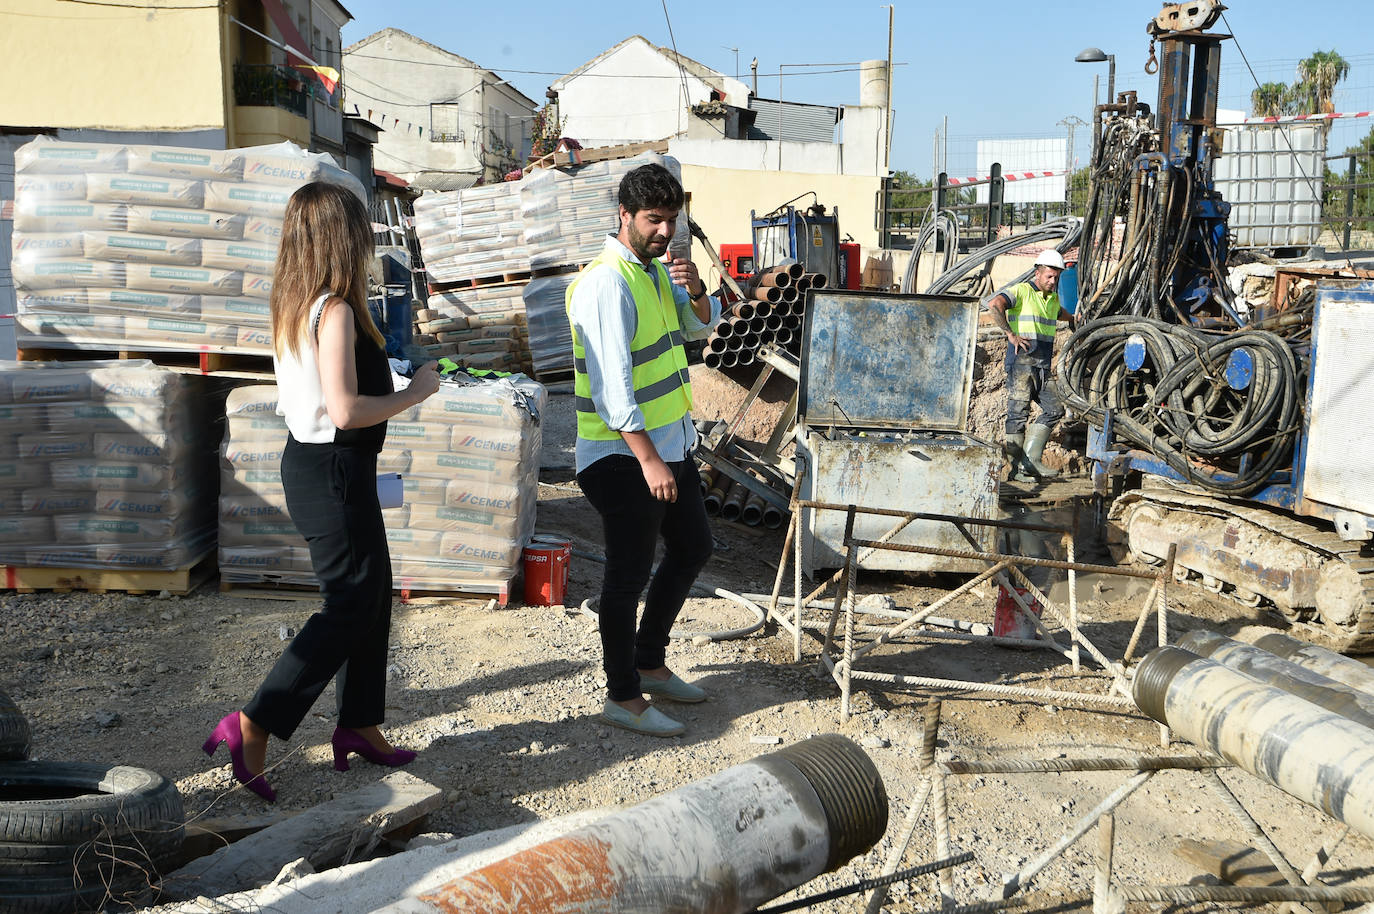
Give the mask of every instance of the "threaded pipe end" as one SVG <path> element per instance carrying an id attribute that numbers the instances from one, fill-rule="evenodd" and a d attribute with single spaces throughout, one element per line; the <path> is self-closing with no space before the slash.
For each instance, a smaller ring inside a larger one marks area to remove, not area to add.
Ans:
<path id="1" fill-rule="evenodd" d="M 1150 651 L 1137 666 L 1132 689 L 1132 696 L 1139 709 L 1153 720 L 1163 724 L 1168 723 L 1165 717 L 1165 701 L 1168 689 L 1177 673 L 1189 664 L 1202 658 L 1192 652 L 1171 646 L 1162 646 Z"/>
<path id="2" fill-rule="evenodd" d="M 889 802 L 881 776 L 869 757 L 857 744 L 837 733 L 813 737 L 757 759 L 789 763 L 814 790 L 825 814 L 831 840 L 826 871 L 830 871 L 872 848 L 881 838 L 887 827 Z"/>

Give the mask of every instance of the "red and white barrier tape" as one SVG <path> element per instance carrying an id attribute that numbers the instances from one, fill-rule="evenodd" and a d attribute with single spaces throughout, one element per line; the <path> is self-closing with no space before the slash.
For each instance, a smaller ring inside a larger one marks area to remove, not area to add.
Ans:
<path id="1" fill-rule="evenodd" d="M 1001 177 L 1006 181 L 1029 180 L 1062 175 L 1066 174 L 1065 170 L 1051 171 L 1004 172 Z M 946 183 L 950 186 L 957 186 L 972 183 L 989 181 L 991 176 L 978 177 L 947 178 Z"/>
<path id="2" fill-rule="evenodd" d="M 1241 123 L 1248 124 L 1271 124 L 1360 118 L 1374 116 L 1374 111 L 1362 111 L 1358 112 L 1332 113 L 1322 113 L 1287 116 L 1272 116 L 1247 118 Z"/>

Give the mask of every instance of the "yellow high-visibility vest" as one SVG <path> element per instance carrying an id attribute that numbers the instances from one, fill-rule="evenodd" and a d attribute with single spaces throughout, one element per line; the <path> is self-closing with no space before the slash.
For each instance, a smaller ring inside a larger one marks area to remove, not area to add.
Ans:
<path id="1" fill-rule="evenodd" d="M 1061 305 L 1057 292 L 1047 294 L 1039 290 L 1030 282 L 1021 282 L 1013 288 L 1015 299 L 1007 314 L 1009 326 L 1017 335 L 1027 339 L 1054 340 Z"/>
<path id="2" fill-rule="evenodd" d="M 692 394 L 677 308 L 666 268 L 656 259 L 653 264 L 658 280 L 657 288 L 642 267 L 606 249 L 567 288 L 565 305 L 572 331 L 574 358 L 574 390 L 578 437 L 590 440 L 618 440 L 622 435 L 607 426 L 596 410 L 592 399 L 584 345 L 572 318 L 571 306 L 574 293 L 582 278 L 595 269 L 616 269 L 625 280 L 632 294 L 637 313 L 636 332 L 630 343 L 634 395 L 649 430 L 662 427 L 682 419 L 693 406 Z"/>

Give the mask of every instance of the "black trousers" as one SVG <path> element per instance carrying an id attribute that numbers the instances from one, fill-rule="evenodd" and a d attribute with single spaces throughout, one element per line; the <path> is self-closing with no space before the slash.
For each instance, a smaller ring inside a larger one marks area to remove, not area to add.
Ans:
<path id="1" fill-rule="evenodd" d="M 338 725 L 355 729 L 383 723 L 392 578 L 383 520 L 376 492 L 377 455 L 369 450 L 331 444 L 303 444 L 290 437 L 282 457 L 282 481 L 291 518 L 309 546 L 313 569 L 319 580 L 324 605 L 305 622 L 243 711 L 249 718 L 283 740 L 290 737 L 332 677 L 336 678 Z"/>
<path id="2" fill-rule="evenodd" d="M 638 669 L 653 669 L 664 665 L 672 627 L 697 576 L 712 554 L 712 539 L 700 489 L 700 478 L 693 460 L 667 463 L 675 477 L 679 495 L 675 503 L 660 502 L 652 496 L 637 460 L 629 455 L 611 455 L 593 463 L 576 476 L 580 486 L 602 518 L 606 560 L 599 610 L 599 627 L 610 700 L 623 701 L 641 697 Z M 657 571 L 653 572 L 653 559 L 660 534 L 666 547 Z M 636 630 L 637 603 L 647 583 L 648 588 L 643 615 Z"/>
<path id="3" fill-rule="evenodd" d="M 1051 429 L 1065 416 L 1065 408 L 1049 382 L 1052 361 L 1048 358 L 1036 358 L 1022 353 L 1008 368 L 1008 405 L 1004 431 L 1008 434 L 1019 434 L 1024 432 L 1029 414 L 1030 404 L 1033 400 L 1040 406 L 1041 412 L 1035 423 Z"/>

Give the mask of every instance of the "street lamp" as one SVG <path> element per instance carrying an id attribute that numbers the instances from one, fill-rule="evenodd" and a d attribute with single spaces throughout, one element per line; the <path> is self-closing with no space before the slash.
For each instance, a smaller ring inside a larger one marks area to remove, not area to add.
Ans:
<path id="1" fill-rule="evenodd" d="M 1089 47 L 1080 52 L 1075 58 L 1075 62 L 1090 63 L 1096 63 L 1107 62 L 1109 67 L 1108 76 L 1108 104 L 1114 104 L 1116 100 L 1114 90 L 1115 54 L 1108 54 L 1096 47 Z"/>

